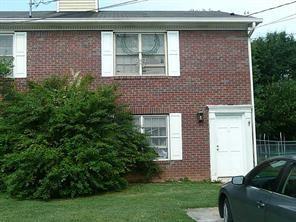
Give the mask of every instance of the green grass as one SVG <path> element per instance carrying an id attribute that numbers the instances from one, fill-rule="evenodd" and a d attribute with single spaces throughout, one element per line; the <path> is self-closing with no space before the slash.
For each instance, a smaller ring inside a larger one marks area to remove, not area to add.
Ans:
<path id="1" fill-rule="evenodd" d="M 111 222 L 152 222 L 157 221 L 170 222 L 179 221 L 181 222 L 192 221 L 186 214 L 186 209 L 191 208 L 212 207 L 217 205 L 217 197 L 220 184 L 188 182 L 172 182 L 170 183 L 146 184 L 140 184 L 130 185 L 129 188 L 121 192 L 111 193 L 95 196 L 82 198 L 61 200 L 55 200 L 47 202 L 37 201 L 19 201 L 9 198 L 4 194 L 0 194 L 0 222 L 9 222 L 54 222 L 83 221 L 90 222 L 94 221 Z"/>

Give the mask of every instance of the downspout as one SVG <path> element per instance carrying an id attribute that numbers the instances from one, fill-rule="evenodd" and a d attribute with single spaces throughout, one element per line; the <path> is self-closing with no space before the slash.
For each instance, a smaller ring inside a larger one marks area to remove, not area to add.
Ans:
<path id="1" fill-rule="evenodd" d="M 29 18 L 32 18 L 32 12 L 33 4 L 32 0 L 30 0 L 29 3 Z"/>
<path id="2" fill-rule="evenodd" d="M 254 22 L 253 21 L 252 26 L 250 29 L 249 27 L 248 34 L 249 39 L 254 32 L 256 27 L 256 22 Z"/>
<path id="3" fill-rule="evenodd" d="M 59 1 L 60 0 L 56 1 L 56 12 L 59 13 L 60 11 L 60 5 Z"/>
<path id="4" fill-rule="evenodd" d="M 99 6 L 100 8 L 99 1 L 100 0 L 96 0 L 96 7 L 95 12 L 99 12 Z"/>
<path id="5" fill-rule="evenodd" d="M 251 90 L 251 94 L 252 112 L 252 123 L 253 141 L 253 158 L 254 156 L 253 165 L 256 166 L 257 164 L 257 152 L 256 139 L 256 135 L 255 116 L 255 108 L 254 93 L 254 89 L 253 72 L 252 59 L 251 40 L 251 36 L 255 30 L 256 26 L 256 22 L 253 22 L 251 27 L 248 33 L 248 46 L 249 62 L 250 76 Z"/>

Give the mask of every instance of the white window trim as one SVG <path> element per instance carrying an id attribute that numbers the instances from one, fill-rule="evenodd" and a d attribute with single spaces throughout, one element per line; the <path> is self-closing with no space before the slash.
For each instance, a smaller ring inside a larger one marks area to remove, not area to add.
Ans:
<path id="1" fill-rule="evenodd" d="M 140 117 L 140 130 L 143 135 L 144 133 L 144 129 L 143 125 L 144 121 L 144 117 L 155 117 L 153 118 L 162 117 L 166 117 L 166 122 L 167 134 L 166 138 L 167 137 L 168 156 L 168 158 L 156 158 L 155 161 L 169 161 L 171 160 L 170 137 L 170 120 L 169 115 L 133 115 L 136 117 Z"/>
<path id="2" fill-rule="evenodd" d="M 161 77 L 165 76 L 169 76 L 168 69 L 168 53 L 167 36 L 167 32 L 114 32 L 114 39 L 113 37 L 114 45 L 113 43 L 114 49 L 114 54 L 113 52 L 114 58 L 114 69 L 113 67 L 114 72 L 114 76 L 131 76 L 135 77 L 139 76 L 151 76 L 155 77 L 159 76 Z M 135 74 L 117 74 L 116 59 L 117 56 L 116 51 L 116 35 L 119 34 L 136 34 L 138 35 L 139 47 L 139 73 Z M 142 48 L 142 34 L 163 34 L 164 36 L 165 63 L 165 74 L 145 74 L 143 75 L 142 68 L 143 70 L 142 63 L 142 53 L 143 55 Z"/>

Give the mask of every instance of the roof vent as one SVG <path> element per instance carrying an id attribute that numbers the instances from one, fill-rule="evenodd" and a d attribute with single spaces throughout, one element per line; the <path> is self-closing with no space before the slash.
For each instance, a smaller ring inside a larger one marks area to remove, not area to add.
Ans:
<path id="1" fill-rule="evenodd" d="M 57 12 L 76 11 L 98 11 L 99 5 L 98 0 L 60 0 L 58 1 L 57 2 Z"/>

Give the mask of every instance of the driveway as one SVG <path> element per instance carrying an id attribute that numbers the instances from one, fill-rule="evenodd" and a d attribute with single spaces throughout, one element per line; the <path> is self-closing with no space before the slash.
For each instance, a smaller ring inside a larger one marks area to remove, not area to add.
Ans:
<path id="1" fill-rule="evenodd" d="M 196 209 L 188 209 L 187 211 L 187 215 L 196 221 L 201 222 L 223 222 L 223 221 L 220 217 L 218 212 L 218 208 L 198 208 Z"/>

